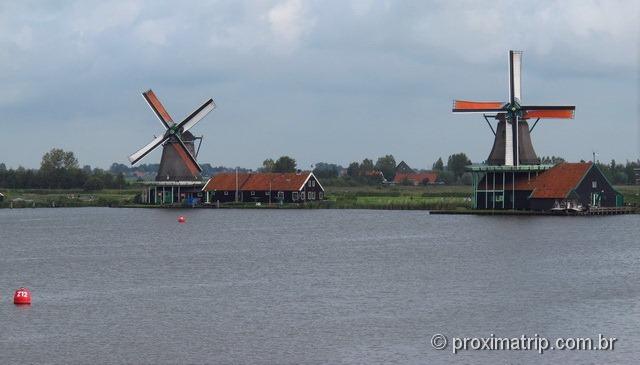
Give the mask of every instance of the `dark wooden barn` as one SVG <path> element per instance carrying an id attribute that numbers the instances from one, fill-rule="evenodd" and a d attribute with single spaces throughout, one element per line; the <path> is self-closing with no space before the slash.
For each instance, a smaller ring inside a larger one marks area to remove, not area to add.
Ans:
<path id="1" fill-rule="evenodd" d="M 324 189 L 313 173 L 309 172 L 294 173 L 225 173 L 216 175 L 209 180 L 203 189 L 205 196 L 206 202 L 211 204 L 233 202 L 280 203 L 299 203 L 309 201 L 324 200 Z"/>
<path id="2" fill-rule="evenodd" d="M 536 178 L 533 184 L 534 189 L 529 197 L 530 209 L 535 210 L 548 210 L 568 204 L 579 205 L 585 208 L 592 207 L 618 207 L 623 205 L 623 196 L 615 190 L 597 166 L 592 163 L 562 163 L 550 169 Z"/>
<path id="3" fill-rule="evenodd" d="M 592 163 L 561 163 L 545 170 L 513 173 L 487 172 L 476 182 L 474 206 L 479 209 L 509 209 L 546 211 L 557 209 L 579 208 L 584 209 L 602 207 L 619 207 L 623 205 L 623 197 L 609 182 L 599 169 Z"/>

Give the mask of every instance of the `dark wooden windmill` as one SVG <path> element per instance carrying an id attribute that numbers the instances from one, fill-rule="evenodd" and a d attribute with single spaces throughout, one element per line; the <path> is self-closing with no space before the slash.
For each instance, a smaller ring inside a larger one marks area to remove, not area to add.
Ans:
<path id="1" fill-rule="evenodd" d="M 175 123 L 152 90 L 148 90 L 142 94 L 147 103 L 165 128 L 165 132 L 161 136 L 155 137 L 152 141 L 130 156 L 129 160 L 132 165 L 136 163 L 159 146 L 164 145 L 159 169 L 155 181 L 188 181 L 199 180 L 202 170 L 196 160 L 195 137 L 188 131 L 216 107 L 214 101 L 210 99 L 179 123 Z"/>
<path id="2" fill-rule="evenodd" d="M 539 164 L 540 160 L 536 155 L 531 140 L 531 132 L 540 119 L 573 119 L 576 106 L 559 106 L 523 105 L 521 94 L 521 73 L 522 51 L 509 51 L 509 97 L 508 102 L 482 102 L 459 100 L 454 100 L 453 113 L 479 113 L 483 115 L 495 136 L 493 147 L 487 161 L 487 165 L 504 165 L 508 166 L 531 165 Z M 499 121 L 495 130 L 489 121 L 489 116 Z M 533 126 L 529 128 L 528 120 L 535 119 Z"/>

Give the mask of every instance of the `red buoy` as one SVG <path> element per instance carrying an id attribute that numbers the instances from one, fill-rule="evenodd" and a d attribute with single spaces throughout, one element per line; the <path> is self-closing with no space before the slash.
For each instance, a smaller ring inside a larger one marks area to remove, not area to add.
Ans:
<path id="1" fill-rule="evenodd" d="M 178 218 L 178 222 L 180 223 L 184 223 L 186 222 L 186 218 L 183 216 L 179 216 Z"/>
<path id="2" fill-rule="evenodd" d="M 22 287 L 18 289 L 17 289 L 14 294 L 14 304 L 19 305 L 27 304 L 31 304 L 31 294 L 29 290 L 29 289 Z"/>

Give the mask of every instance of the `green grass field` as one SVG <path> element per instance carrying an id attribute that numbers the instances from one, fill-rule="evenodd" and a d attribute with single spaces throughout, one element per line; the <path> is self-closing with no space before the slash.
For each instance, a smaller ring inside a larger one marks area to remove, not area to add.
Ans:
<path id="1" fill-rule="evenodd" d="M 6 208 L 11 207 L 17 208 L 24 207 L 74 207 L 97 206 L 105 206 L 124 205 L 132 203 L 135 196 L 139 191 L 138 189 L 108 190 L 104 190 L 93 192 L 72 189 L 66 190 L 34 189 L 2 189 L 1 191 L 5 196 L 4 202 L 0 202 L 0 207 Z"/>
<path id="2" fill-rule="evenodd" d="M 466 209 L 471 207 L 471 187 L 465 186 L 429 185 L 431 186 L 372 186 L 350 187 L 326 187 L 326 197 L 330 207 L 349 209 L 433 209 Z"/>
<path id="3" fill-rule="evenodd" d="M 634 185 L 630 186 L 628 185 L 626 186 L 615 186 L 616 190 L 623 194 L 625 204 L 630 204 L 636 206 L 640 206 L 640 185 Z"/>

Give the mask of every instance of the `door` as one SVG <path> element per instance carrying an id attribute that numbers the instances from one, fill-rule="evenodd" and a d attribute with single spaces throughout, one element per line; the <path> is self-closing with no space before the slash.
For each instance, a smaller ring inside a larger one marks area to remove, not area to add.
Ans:
<path id="1" fill-rule="evenodd" d="M 172 192 L 171 190 L 167 191 L 165 190 L 163 198 L 163 203 L 165 204 L 169 204 L 173 203 L 172 200 Z"/>

